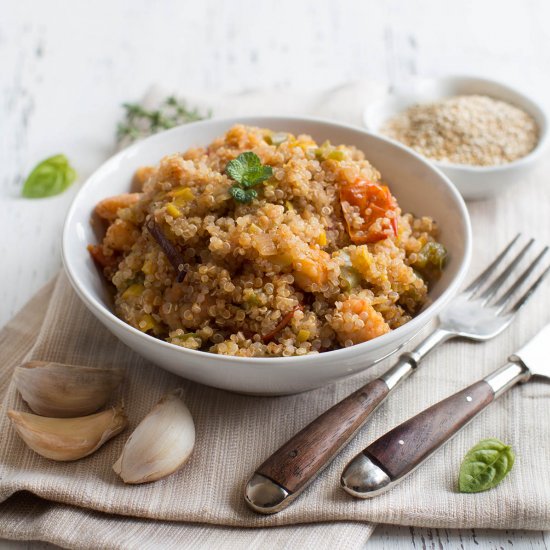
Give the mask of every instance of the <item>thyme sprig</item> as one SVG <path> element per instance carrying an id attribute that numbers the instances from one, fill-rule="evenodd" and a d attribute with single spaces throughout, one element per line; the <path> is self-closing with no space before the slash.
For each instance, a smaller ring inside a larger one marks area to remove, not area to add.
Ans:
<path id="1" fill-rule="evenodd" d="M 169 96 L 159 105 L 158 109 L 146 109 L 142 105 L 135 103 L 124 103 L 123 106 L 125 113 L 124 120 L 119 123 L 117 127 L 117 136 L 118 140 L 130 143 L 139 139 L 176 126 L 209 118 L 211 117 L 211 110 L 204 115 L 196 108 L 188 108 L 186 103 L 173 96 Z"/>

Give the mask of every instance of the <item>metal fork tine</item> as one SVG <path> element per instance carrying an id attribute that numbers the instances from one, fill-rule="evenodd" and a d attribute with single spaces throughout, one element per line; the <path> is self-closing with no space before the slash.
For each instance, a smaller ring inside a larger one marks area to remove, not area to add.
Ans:
<path id="1" fill-rule="evenodd" d="M 538 278 L 510 309 L 506 314 L 515 314 L 528 300 L 534 293 L 550 271 L 550 266 L 548 266 L 542 273 Z"/>
<path id="2" fill-rule="evenodd" d="M 495 269 L 501 262 L 519 238 L 522 235 L 519 232 L 510 243 L 506 247 L 488 267 L 464 290 L 464 293 L 472 293 L 478 290 L 481 286 L 488 278 L 494 271 Z"/>
<path id="3" fill-rule="evenodd" d="M 511 297 L 517 290 L 532 272 L 548 251 L 550 247 L 546 246 L 525 270 L 520 274 L 516 280 L 508 289 L 502 296 L 494 305 L 497 309 L 499 314 L 501 312 L 509 301 Z"/>
<path id="4" fill-rule="evenodd" d="M 512 272 L 517 266 L 534 242 L 534 238 L 530 240 L 504 270 L 486 290 L 481 295 L 480 297 L 486 304 L 500 288 Z"/>

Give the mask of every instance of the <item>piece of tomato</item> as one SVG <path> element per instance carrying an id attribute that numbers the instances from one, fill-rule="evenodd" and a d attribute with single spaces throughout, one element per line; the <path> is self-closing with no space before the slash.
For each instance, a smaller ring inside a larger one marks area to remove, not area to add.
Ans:
<path id="1" fill-rule="evenodd" d="M 354 244 L 360 244 L 373 243 L 397 235 L 397 203 L 387 186 L 362 179 L 357 179 L 353 183 L 342 185 L 340 191 L 340 199 L 350 238 Z M 352 223 L 355 209 L 351 207 L 357 207 L 364 222 L 359 226 Z M 373 227 L 380 218 L 380 223 Z"/>

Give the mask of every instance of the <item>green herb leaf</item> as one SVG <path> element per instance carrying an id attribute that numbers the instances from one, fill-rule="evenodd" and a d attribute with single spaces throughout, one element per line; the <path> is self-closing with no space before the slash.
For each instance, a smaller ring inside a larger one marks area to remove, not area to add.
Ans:
<path id="1" fill-rule="evenodd" d="M 143 108 L 140 104 L 126 103 L 122 105 L 125 110 L 125 121 L 118 123 L 117 134 L 118 140 L 126 140 L 131 142 L 155 133 L 159 131 L 171 128 L 186 123 L 198 121 L 211 116 L 211 111 L 204 116 L 195 108 L 190 110 L 185 103 L 170 95 L 161 103 L 158 108 L 153 110 Z"/>
<path id="2" fill-rule="evenodd" d="M 35 167 L 27 178 L 23 186 L 22 195 L 27 198 L 42 198 L 57 195 L 66 190 L 76 179 L 77 175 L 65 155 L 60 154 L 53 156 L 42 161 Z"/>
<path id="3" fill-rule="evenodd" d="M 250 203 L 253 199 L 257 197 L 257 192 L 252 189 L 243 189 L 237 186 L 232 186 L 229 190 L 230 195 L 238 202 L 243 203 Z"/>
<path id="4" fill-rule="evenodd" d="M 472 493 L 484 491 L 495 487 L 509 473 L 513 466 L 515 457 L 511 447 L 496 439 L 492 438 L 483 440 L 469 450 L 462 462 L 459 474 L 459 491 L 465 493 Z"/>
<path id="5" fill-rule="evenodd" d="M 243 187 L 246 188 L 252 187 L 268 179 L 272 176 L 273 171 L 271 166 L 265 166 L 261 164 L 261 159 L 254 153 L 250 151 L 239 154 L 237 158 L 227 163 L 226 172 L 229 176 Z"/>

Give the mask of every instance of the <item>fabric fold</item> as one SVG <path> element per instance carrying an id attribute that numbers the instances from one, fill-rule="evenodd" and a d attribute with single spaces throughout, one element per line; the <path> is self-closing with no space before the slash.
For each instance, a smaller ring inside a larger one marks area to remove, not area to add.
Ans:
<path id="1" fill-rule="evenodd" d="M 550 427 L 534 420 L 541 415 L 540 404 L 548 389 L 544 384 L 528 384 L 504 396 L 415 473 L 391 491 L 367 502 L 352 499 L 338 487 L 339 475 L 345 463 L 369 441 L 419 409 L 482 375 L 484 363 L 489 367 L 501 354 L 490 343 L 482 346 L 452 342 L 434 358 L 439 368 L 427 365 L 374 414 L 372 421 L 294 504 L 279 514 L 268 516 L 255 515 L 246 506 L 242 497 L 243 484 L 262 459 L 323 411 L 384 368 L 380 365 L 353 379 L 304 394 L 272 398 L 238 395 L 185 381 L 150 364 L 118 341 L 88 312 L 61 273 L 57 280 L 39 334 L 27 358 L 57 361 L 74 364 L 123 366 L 127 374 L 120 396 L 126 403 L 131 427 L 91 456 L 76 462 L 60 463 L 47 460 L 29 450 L 11 427 L 5 411 L 10 408 L 26 409 L 12 384 L 8 386 L 0 415 L 0 432 L 5 435 L 0 454 L 0 496 L 3 501 L 19 491 L 28 491 L 43 499 L 112 514 L 162 520 L 246 527 L 263 527 L 334 521 L 365 521 L 440 527 L 545 528 L 549 526 L 549 486 L 535 474 L 532 464 L 544 464 L 550 450 Z M 197 443 L 192 458 L 181 471 L 158 482 L 136 486 L 125 486 L 111 470 L 129 432 L 165 392 L 183 386 L 186 401 L 196 421 Z M 511 476 L 495 490 L 471 496 L 457 493 L 455 485 L 460 459 L 471 444 L 486 436 L 495 436 L 513 445 L 519 458 Z M 524 411 L 521 415 L 507 414 L 507 410 Z M 452 366 L 457 364 L 463 365 L 462 373 Z"/>

